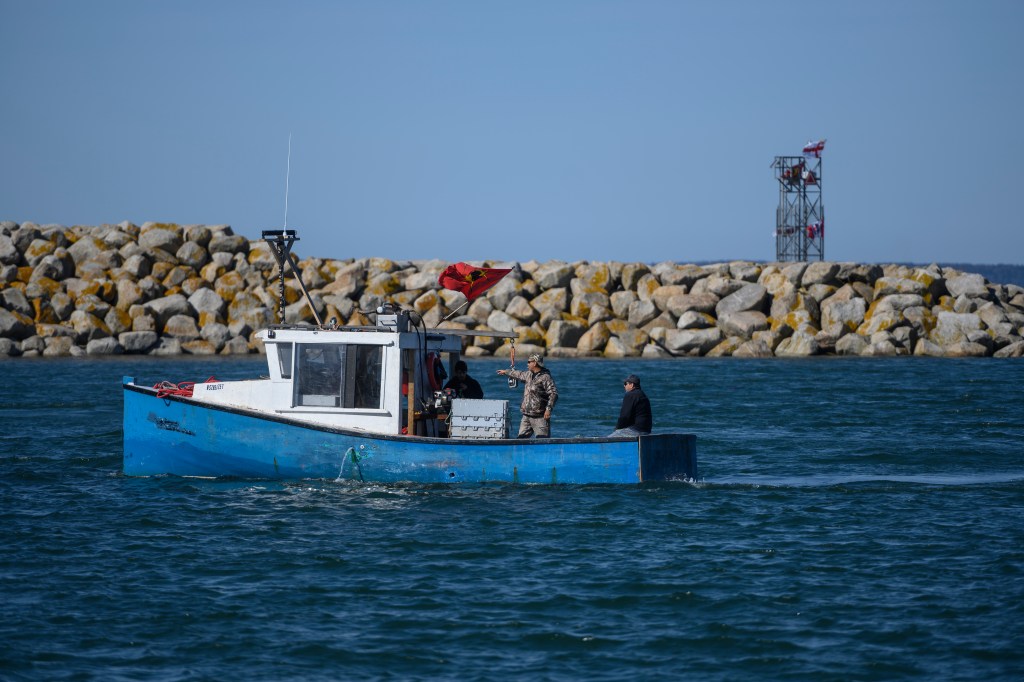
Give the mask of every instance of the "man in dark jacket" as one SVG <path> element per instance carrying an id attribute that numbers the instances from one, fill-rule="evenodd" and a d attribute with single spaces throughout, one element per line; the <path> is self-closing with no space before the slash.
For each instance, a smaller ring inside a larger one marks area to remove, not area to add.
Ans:
<path id="1" fill-rule="evenodd" d="M 482 388 L 478 382 L 468 375 L 468 367 L 465 361 L 460 360 L 455 363 L 453 370 L 453 377 L 444 387 L 444 389 L 453 389 L 457 398 L 474 399 L 482 399 L 484 396 Z"/>
<path id="2" fill-rule="evenodd" d="M 629 436 L 634 437 L 650 433 L 652 428 L 652 414 L 650 402 L 640 385 L 640 378 L 632 373 L 625 379 L 624 384 L 625 393 L 615 431 L 610 436 L 615 437 Z"/>
<path id="3" fill-rule="evenodd" d="M 544 366 L 543 357 L 538 354 L 531 354 L 528 359 L 526 371 L 510 369 L 497 370 L 497 374 L 510 376 L 525 383 L 523 400 L 521 406 L 522 416 L 518 438 L 528 438 L 535 434 L 537 438 L 550 438 L 550 426 L 551 412 L 558 398 L 557 388 L 550 373 Z"/>

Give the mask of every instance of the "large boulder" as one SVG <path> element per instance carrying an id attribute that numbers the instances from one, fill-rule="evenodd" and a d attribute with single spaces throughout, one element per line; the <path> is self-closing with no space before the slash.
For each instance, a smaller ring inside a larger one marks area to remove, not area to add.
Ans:
<path id="1" fill-rule="evenodd" d="M 669 298 L 666 304 L 668 311 L 679 319 L 686 312 L 690 310 L 705 313 L 710 313 L 715 312 L 716 308 L 720 301 L 719 297 L 706 291 L 705 293 L 677 295 Z"/>
<path id="2" fill-rule="evenodd" d="M 48 240 L 38 239 L 34 239 L 22 255 L 29 267 L 34 267 L 46 256 L 50 255 L 56 250 L 57 246 L 54 242 Z"/>
<path id="3" fill-rule="evenodd" d="M 83 310 L 75 310 L 70 317 L 70 323 L 76 333 L 76 343 L 83 344 L 96 339 L 109 337 L 112 334 L 106 324 L 97 316 Z"/>
<path id="4" fill-rule="evenodd" d="M 806 326 L 810 326 L 817 329 L 820 324 L 820 308 L 817 300 L 813 297 L 800 291 L 790 291 L 785 294 L 775 298 L 772 302 L 770 310 L 771 318 L 774 326 L 785 325 L 794 330 Z"/>
<path id="5" fill-rule="evenodd" d="M 240 235 L 227 234 L 225 230 L 212 236 L 208 246 L 209 253 L 227 253 L 248 255 L 250 247 L 249 240 Z"/>
<path id="6" fill-rule="evenodd" d="M 870 308 L 865 316 L 865 321 L 857 328 L 856 332 L 865 336 L 869 337 L 880 331 L 886 331 L 899 325 L 904 323 L 904 317 L 900 311 L 889 310 L 876 313 Z"/>
<path id="7" fill-rule="evenodd" d="M 669 311 L 668 301 L 675 296 L 681 296 L 687 294 L 687 287 L 680 285 L 662 285 L 655 290 L 652 295 L 651 300 L 657 307 L 661 311 Z"/>
<path id="8" fill-rule="evenodd" d="M 649 335 L 644 331 L 639 329 L 627 329 L 611 337 L 606 344 L 604 354 L 607 357 L 636 357 L 641 355 L 644 349 L 648 344 L 650 339 Z"/>
<path id="9" fill-rule="evenodd" d="M 597 293 L 606 294 L 612 289 L 613 279 L 612 273 L 608 265 L 601 263 L 586 263 L 578 266 L 575 270 L 575 277 L 569 284 L 574 297 L 585 293 Z"/>
<path id="10" fill-rule="evenodd" d="M 762 358 L 773 357 L 774 354 L 772 349 L 764 339 L 752 339 L 739 345 L 732 353 L 732 357 L 741 358 Z"/>
<path id="11" fill-rule="evenodd" d="M 546 344 L 548 348 L 559 347 L 575 347 L 586 330 L 583 324 L 570 320 L 556 320 L 549 325 L 545 337 Z"/>
<path id="12" fill-rule="evenodd" d="M 503 278 L 487 292 L 487 297 L 495 308 L 500 309 L 504 309 L 514 297 L 520 296 L 523 290 L 523 284 L 516 272 L 511 272 Z"/>
<path id="13" fill-rule="evenodd" d="M 219 351 L 231 338 L 231 333 L 227 326 L 217 322 L 213 322 L 203 326 L 200 331 L 200 335 L 203 339 L 212 343 L 215 348 Z"/>
<path id="14" fill-rule="evenodd" d="M 21 289 L 13 288 L 7 288 L 5 289 L 0 289 L 0 307 L 17 312 L 28 317 L 32 317 L 34 313 L 33 305 L 29 301 Z"/>
<path id="15" fill-rule="evenodd" d="M 512 332 L 518 326 L 522 324 L 520 321 L 501 310 L 495 310 L 488 316 L 487 325 L 492 330 L 504 332 Z"/>
<path id="16" fill-rule="evenodd" d="M 1002 358 L 1019 358 L 1024 357 L 1024 339 L 1010 344 L 995 352 L 993 357 Z"/>
<path id="17" fill-rule="evenodd" d="M 964 295 L 971 297 L 985 297 L 988 293 L 985 278 L 979 274 L 962 274 L 951 277 L 946 280 L 946 287 L 950 293 L 954 298 Z"/>
<path id="18" fill-rule="evenodd" d="M 894 294 L 885 296 L 880 299 L 876 299 L 872 306 L 873 313 L 879 313 L 891 311 L 901 312 L 910 307 L 919 307 L 925 305 L 924 299 L 921 295 L 915 294 Z"/>
<path id="19" fill-rule="evenodd" d="M 675 355 L 704 355 L 722 341 L 723 335 L 720 329 L 714 327 L 709 329 L 691 330 L 666 330 L 664 334 L 664 346 Z"/>
<path id="20" fill-rule="evenodd" d="M 976 313 L 988 328 L 993 329 L 998 329 L 1004 325 L 1008 325 L 1012 328 L 1014 326 L 1010 323 L 1006 310 L 994 303 L 990 302 L 986 302 L 977 309 Z"/>
<path id="21" fill-rule="evenodd" d="M 770 297 L 775 298 L 797 290 L 797 286 L 786 278 L 780 270 L 775 266 L 769 266 L 763 269 L 757 283 L 765 287 Z"/>
<path id="22" fill-rule="evenodd" d="M 886 276 L 876 279 L 874 286 L 874 299 L 895 294 L 911 294 L 922 295 L 927 293 L 927 287 L 921 282 L 908 278 L 892 277 Z"/>
<path id="23" fill-rule="evenodd" d="M 621 280 L 622 288 L 626 291 L 635 291 L 637 284 L 642 276 L 649 273 L 650 269 L 646 264 L 640 263 L 629 263 L 622 266 Z"/>
<path id="24" fill-rule="evenodd" d="M 715 326 L 717 322 L 715 318 L 707 313 L 699 312 L 695 310 L 688 310 L 678 317 L 676 327 L 679 329 L 703 329 Z"/>
<path id="25" fill-rule="evenodd" d="M 867 306 L 866 301 L 860 297 L 844 300 L 834 301 L 827 299 L 821 307 L 821 329 L 837 338 L 854 331 L 863 323 Z"/>
<path id="26" fill-rule="evenodd" d="M 737 280 L 727 276 L 715 274 L 695 284 L 690 292 L 695 294 L 704 293 L 711 293 L 717 296 L 721 299 L 727 297 L 745 287 L 747 283 L 741 280 Z"/>
<path id="27" fill-rule="evenodd" d="M 605 322 L 598 322 L 589 328 L 580 338 L 576 346 L 580 351 L 589 352 L 602 351 L 609 340 L 611 336 L 608 326 Z"/>
<path id="28" fill-rule="evenodd" d="M 636 292 L 637 297 L 641 300 L 650 300 L 654 292 L 662 285 L 654 273 L 647 273 L 641 277 L 637 283 Z"/>
<path id="29" fill-rule="evenodd" d="M 706 278 L 711 274 L 710 270 L 698 265 L 687 264 L 673 267 L 672 269 L 661 272 L 659 276 L 663 285 L 674 285 L 686 287 L 689 291 L 699 281 Z"/>
<path id="30" fill-rule="evenodd" d="M 186 242 L 192 242 L 197 244 L 205 249 L 208 245 L 212 237 L 213 232 L 209 226 L 203 225 L 187 225 L 182 230 L 184 238 Z M 269 249 L 265 242 L 259 242 L 265 245 Z"/>
<path id="31" fill-rule="evenodd" d="M 364 262 L 356 261 L 341 268 L 335 275 L 334 281 L 324 286 L 323 290 L 325 294 L 331 294 L 346 297 L 356 297 L 361 293 L 365 285 L 367 270 Z M 433 282 L 436 284 L 436 277 Z"/>
<path id="32" fill-rule="evenodd" d="M 946 347 L 969 341 L 968 336 L 970 332 L 982 330 L 982 323 L 980 317 L 974 313 L 957 313 L 945 311 L 940 311 L 937 316 L 936 324 L 930 335 L 930 340 L 941 346 Z"/>
<path id="33" fill-rule="evenodd" d="M 72 354 L 72 350 L 77 348 L 73 338 L 64 336 L 58 337 L 49 337 L 45 339 L 45 347 L 41 355 L 48 357 L 54 357 L 67 356 Z"/>
<path id="34" fill-rule="evenodd" d="M 189 341 L 200 337 L 200 331 L 196 323 L 195 319 L 188 315 L 177 314 L 171 317 L 167 322 L 163 329 L 163 333 L 183 341 Z"/>
<path id="35" fill-rule="evenodd" d="M 124 349 L 115 337 L 106 337 L 89 341 L 86 345 L 85 349 L 87 355 L 112 355 L 124 353 Z"/>
<path id="36" fill-rule="evenodd" d="M 817 284 L 831 285 L 836 283 L 836 275 L 840 269 L 840 265 L 837 263 L 822 261 L 816 261 L 809 264 L 805 270 L 801 278 L 801 286 L 807 288 Z"/>
<path id="37" fill-rule="evenodd" d="M 22 251 L 18 249 L 10 236 L 0 234 L 0 264 L 9 265 L 18 265 L 22 259 Z"/>
<path id="38" fill-rule="evenodd" d="M 795 331 L 793 335 L 783 340 L 775 350 L 776 357 L 803 357 L 817 355 L 819 351 L 819 346 L 817 341 L 814 336 L 803 331 Z"/>
<path id="39" fill-rule="evenodd" d="M 144 225 L 144 231 L 139 235 L 138 243 L 144 249 L 151 252 L 157 249 L 168 254 L 175 254 L 184 244 L 180 228 L 169 226 L 154 226 L 147 229 Z"/>
<path id="40" fill-rule="evenodd" d="M 127 311 L 134 305 L 142 302 L 144 294 L 142 287 L 136 282 L 130 279 L 125 278 L 118 281 L 116 285 L 116 292 L 115 307 L 121 310 Z"/>
<path id="41" fill-rule="evenodd" d="M 567 288 L 575 275 L 575 270 L 571 265 L 560 262 L 551 262 L 543 265 L 533 272 L 533 279 L 538 285 L 541 291 L 560 288 Z"/>
<path id="42" fill-rule="evenodd" d="M 465 313 L 474 319 L 479 324 L 485 324 L 490 314 L 494 311 L 494 307 L 486 297 L 476 299 L 471 303 Z"/>
<path id="43" fill-rule="evenodd" d="M 585 292 L 575 294 L 572 298 L 569 311 L 571 315 L 585 319 L 590 317 L 592 311 L 596 308 L 600 307 L 607 308 L 610 304 L 610 300 L 608 295 L 604 293 L 595 291 L 596 292 Z"/>
<path id="44" fill-rule="evenodd" d="M 0 337 L 16 340 L 26 339 L 35 333 L 35 327 L 31 318 L 20 313 L 0 308 Z"/>
<path id="45" fill-rule="evenodd" d="M 111 335 L 115 336 L 121 333 L 132 329 L 133 320 L 126 311 L 115 308 L 111 308 L 103 318 L 104 323 L 110 331 Z"/>
<path id="46" fill-rule="evenodd" d="M 32 271 L 31 280 L 34 281 L 44 278 L 60 281 L 64 280 L 75 275 L 76 271 L 74 264 L 65 251 L 62 258 L 58 253 L 48 255 L 41 259 Z M 102 269 L 98 269 L 94 274 L 102 275 Z"/>
<path id="47" fill-rule="evenodd" d="M 189 241 L 184 243 L 174 254 L 179 262 L 198 271 L 209 262 L 209 255 L 205 248 L 198 243 Z"/>
<path id="48" fill-rule="evenodd" d="M 862 354 L 869 344 L 868 340 L 862 335 L 855 333 L 847 333 L 835 343 L 835 353 L 838 355 L 847 355 L 856 356 Z"/>
<path id="49" fill-rule="evenodd" d="M 94 259 L 110 248 L 107 244 L 97 237 L 91 236 L 84 236 L 70 246 L 67 250 L 76 264 L 81 264 Z"/>
<path id="50" fill-rule="evenodd" d="M 985 357 L 990 354 L 989 348 L 982 344 L 964 340 L 948 345 L 943 346 L 943 352 L 946 357 Z"/>
<path id="51" fill-rule="evenodd" d="M 758 282 L 762 271 L 762 266 L 753 262 L 745 261 L 735 261 L 728 264 L 730 275 L 733 279 L 754 283 Z"/>
<path id="52" fill-rule="evenodd" d="M 749 340 L 756 331 L 766 330 L 769 326 L 767 318 L 763 313 L 755 310 L 748 310 L 736 312 L 726 312 L 717 319 L 717 325 L 727 337 L 738 337 L 742 340 Z"/>
<path id="53" fill-rule="evenodd" d="M 628 291 L 620 291 L 612 293 L 609 298 L 611 310 L 615 317 L 621 319 L 625 319 L 628 315 L 630 305 L 635 301 L 639 300 L 635 292 L 626 290 Z"/>
<path id="54" fill-rule="evenodd" d="M 187 298 L 188 305 L 198 314 L 205 312 L 214 314 L 216 316 L 223 317 L 228 305 L 215 291 L 205 288 L 201 288 Z"/>
<path id="55" fill-rule="evenodd" d="M 883 271 L 882 266 L 875 264 L 840 263 L 840 268 L 836 275 L 838 280 L 848 282 L 857 282 L 864 283 L 872 287 L 879 278 L 883 276 Z"/>
<path id="56" fill-rule="evenodd" d="M 422 316 L 436 308 L 440 314 L 442 312 L 443 304 L 441 299 L 436 290 L 429 290 L 424 293 L 414 298 L 411 303 L 413 309 Z M 330 303 L 329 296 L 324 299 L 326 303 Z M 416 292 L 405 292 L 413 295 Z M 403 307 L 408 307 L 408 304 L 403 304 Z"/>
<path id="57" fill-rule="evenodd" d="M 568 309 L 568 291 L 564 288 L 560 287 L 546 290 L 534 298 L 531 302 L 532 307 L 538 312 L 542 320 L 548 320 L 555 319 Z"/>
<path id="58" fill-rule="evenodd" d="M 162 329 L 167 323 L 169 319 L 175 315 L 191 315 L 192 309 L 188 301 L 184 295 L 180 294 L 172 294 L 174 295 L 158 298 L 150 301 L 144 304 L 143 307 L 146 313 L 153 316 L 157 322 L 158 328 Z"/>
<path id="59" fill-rule="evenodd" d="M 418 272 L 408 275 L 403 283 L 406 290 L 431 289 L 435 289 L 439 288 L 438 278 L 440 274 L 441 270 L 427 270 Z"/>
<path id="60" fill-rule="evenodd" d="M 642 327 L 649 322 L 657 317 L 658 313 L 658 308 L 652 300 L 637 300 L 630 305 L 627 318 L 630 325 L 634 327 Z"/>
<path id="61" fill-rule="evenodd" d="M 241 274 L 236 271 L 231 271 L 225 273 L 214 281 L 214 291 L 222 300 L 228 303 L 232 302 L 234 297 L 247 288 L 247 284 Z M 287 303 L 291 303 L 298 299 L 299 295 L 293 287 L 286 286 L 285 290 Z"/>
<path id="62" fill-rule="evenodd" d="M 716 314 L 720 318 L 723 314 L 750 310 L 763 311 L 767 298 L 767 289 L 761 285 L 748 283 L 719 301 L 715 308 Z"/>
<path id="63" fill-rule="evenodd" d="M 143 254 L 134 254 L 126 258 L 122 265 L 122 269 L 129 274 L 136 280 L 140 279 L 152 273 L 152 263 L 150 259 Z"/>
<path id="64" fill-rule="evenodd" d="M 11 357 L 20 355 L 24 352 L 22 347 L 19 346 L 18 343 L 10 339 L 0 337 L 0 357 Z"/>

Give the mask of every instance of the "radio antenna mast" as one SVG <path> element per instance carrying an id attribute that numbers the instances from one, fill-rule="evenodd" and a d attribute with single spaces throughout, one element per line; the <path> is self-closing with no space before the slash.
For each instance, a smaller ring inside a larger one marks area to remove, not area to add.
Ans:
<path id="1" fill-rule="evenodd" d="M 289 132 L 288 145 L 287 165 L 286 172 L 286 185 L 285 202 L 284 225 L 284 229 L 287 229 L 288 203 L 290 172 L 291 135 Z"/>

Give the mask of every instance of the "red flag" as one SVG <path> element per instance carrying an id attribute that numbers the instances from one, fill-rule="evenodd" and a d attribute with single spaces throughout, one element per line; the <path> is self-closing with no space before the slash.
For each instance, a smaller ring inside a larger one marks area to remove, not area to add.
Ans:
<path id="1" fill-rule="evenodd" d="M 461 292 L 471 301 L 493 286 L 512 270 L 510 269 L 484 268 L 470 265 L 463 262 L 460 262 L 449 266 L 438 276 L 438 283 L 444 288 Z"/>

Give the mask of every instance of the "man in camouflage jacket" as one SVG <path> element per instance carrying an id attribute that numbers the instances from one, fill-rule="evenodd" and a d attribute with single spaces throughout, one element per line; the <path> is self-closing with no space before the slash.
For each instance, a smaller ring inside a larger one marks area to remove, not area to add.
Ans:
<path id="1" fill-rule="evenodd" d="M 529 355 L 526 371 L 510 369 L 498 370 L 498 374 L 512 377 L 524 383 L 524 393 L 521 408 L 522 416 L 518 438 L 528 438 L 535 434 L 537 438 L 550 438 L 550 424 L 551 412 L 558 398 L 556 385 L 550 373 L 543 365 L 543 358 L 538 354 Z"/>

